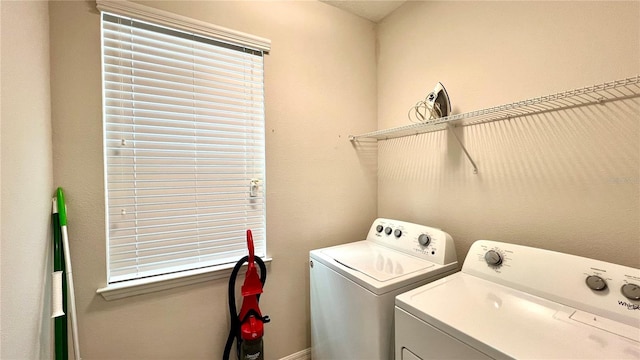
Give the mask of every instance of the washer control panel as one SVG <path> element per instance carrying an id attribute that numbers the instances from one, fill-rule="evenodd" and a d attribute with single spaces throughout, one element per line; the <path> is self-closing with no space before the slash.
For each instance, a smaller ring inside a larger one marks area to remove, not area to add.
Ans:
<path id="1" fill-rule="evenodd" d="M 462 268 L 462 272 L 470 274 L 585 311 L 610 318 L 640 328 L 640 269 L 633 268 L 588 258 L 531 247 L 487 240 L 478 240 L 472 244 Z"/>
<path id="2" fill-rule="evenodd" d="M 457 262 L 455 247 L 453 240 L 449 234 L 439 229 L 418 224 L 383 218 L 378 218 L 373 223 L 367 236 L 367 239 L 399 251 L 419 257 L 441 265 L 449 264 L 453 262 Z"/>

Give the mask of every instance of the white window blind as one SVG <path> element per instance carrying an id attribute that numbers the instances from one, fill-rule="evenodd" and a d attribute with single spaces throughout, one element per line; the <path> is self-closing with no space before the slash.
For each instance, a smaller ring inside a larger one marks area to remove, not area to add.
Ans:
<path id="1" fill-rule="evenodd" d="M 112 283 L 235 262 L 246 254 L 246 229 L 252 229 L 256 255 L 266 257 L 264 180 L 265 169 L 263 51 L 196 34 L 173 29 L 119 15 L 102 12 L 102 29 L 104 138 L 108 256 L 108 282 Z"/>

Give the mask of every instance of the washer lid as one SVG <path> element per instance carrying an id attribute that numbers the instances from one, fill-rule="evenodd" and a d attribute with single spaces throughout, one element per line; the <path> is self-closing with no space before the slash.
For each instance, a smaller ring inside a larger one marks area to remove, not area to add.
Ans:
<path id="1" fill-rule="evenodd" d="M 363 241 L 325 249 L 320 251 L 325 255 L 330 257 L 344 266 L 361 273 L 379 282 L 383 282 L 398 278 L 407 274 L 433 267 L 435 264 L 380 246 L 368 241 Z"/>

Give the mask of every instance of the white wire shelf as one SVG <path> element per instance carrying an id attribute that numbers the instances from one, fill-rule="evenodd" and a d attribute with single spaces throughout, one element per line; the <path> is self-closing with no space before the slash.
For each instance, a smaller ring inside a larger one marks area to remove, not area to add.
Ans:
<path id="1" fill-rule="evenodd" d="M 369 139 L 384 140 L 446 129 L 452 123 L 461 121 L 465 125 L 470 125 L 508 119 L 523 116 L 537 114 L 588 105 L 605 103 L 611 101 L 626 99 L 640 96 L 640 75 L 628 78 L 539 97 L 461 114 L 457 114 L 420 123 L 416 123 L 388 129 L 380 130 L 358 135 L 350 135 L 349 139 L 353 142 L 362 139 Z"/>

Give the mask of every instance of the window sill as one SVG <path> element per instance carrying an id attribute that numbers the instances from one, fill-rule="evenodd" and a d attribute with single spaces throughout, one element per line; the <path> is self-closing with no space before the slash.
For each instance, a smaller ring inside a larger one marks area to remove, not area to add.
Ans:
<path id="1" fill-rule="evenodd" d="M 99 288 L 96 292 L 108 301 L 165 290 L 181 286 L 191 285 L 202 282 L 225 278 L 229 278 L 235 264 L 225 264 L 217 266 L 165 275 L 144 279 L 135 280 L 114 284 L 110 284 L 103 288 Z M 268 267 L 271 262 L 272 258 L 265 258 L 264 261 Z M 246 262 L 238 274 L 242 274 L 246 272 Z"/>

